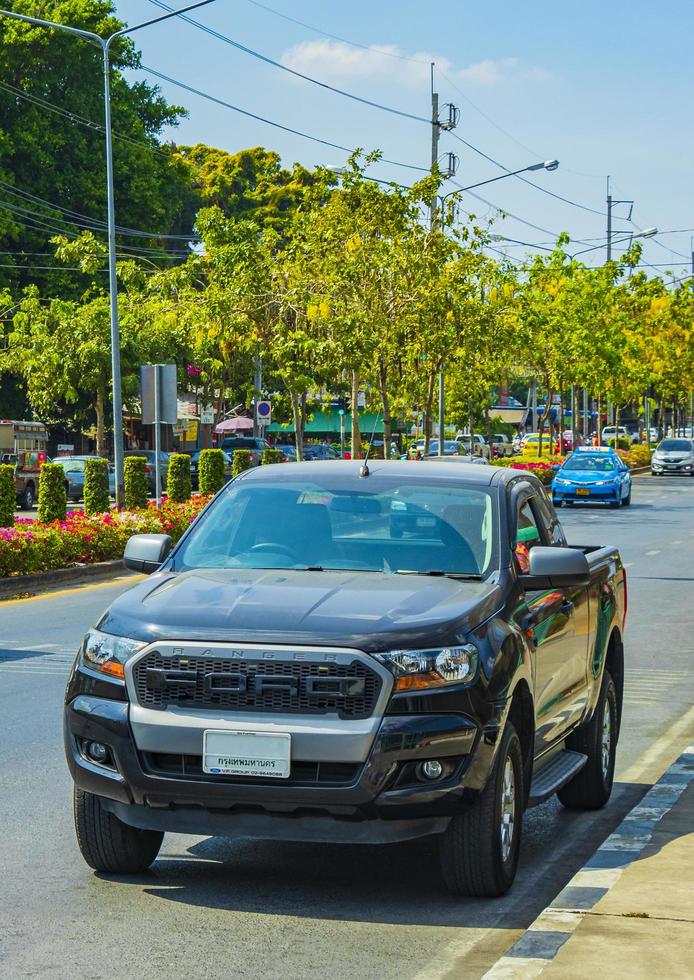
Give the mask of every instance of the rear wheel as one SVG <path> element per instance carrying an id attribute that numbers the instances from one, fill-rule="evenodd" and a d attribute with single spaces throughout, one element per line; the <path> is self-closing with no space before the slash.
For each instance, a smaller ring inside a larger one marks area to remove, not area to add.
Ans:
<path id="1" fill-rule="evenodd" d="M 439 847 L 442 875 L 447 888 L 455 894 L 482 897 L 494 897 L 502 895 L 510 888 L 515 877 L 519 854 L 525 793 L 521 747 L 515 728 L 509 721 L 504 731 L 494 766 L 486 787 L 473 805 L 453 818 L 447 829 L 440 837 Z"/>
<path id="2" fill-rule="evenodd" d="M 144 871 L 153 863 L 159 851 L 164 836 L 162 832 L 133 828 L 124 823 L 104 808 L 99 796 L 74 788 L 74 822 L 79 849 L 87 864 L 97 871 L 115 874 L 132 874 Z"/>
<path id="3" fill-rule="evenodd" d="M 29 483 L 25 488 L 22 494 L 21 499 L 22 508 L 28 510 L 32 510 L 35 502 L 35 497 L 33 485 Z"/>
<path id="4" fill-rule="evenodd" d="M 602 808 L 610 798 L 613 783 L 617 738 L 617 702 L 615 686 L 610 674 L 605 669 L 597 706 L 591 721 L 567 739 L 567 747 L 587 755 L 588 761 L 575 777 L 557 793 L 560 802 L 569 809 L 588 810 Z"/>

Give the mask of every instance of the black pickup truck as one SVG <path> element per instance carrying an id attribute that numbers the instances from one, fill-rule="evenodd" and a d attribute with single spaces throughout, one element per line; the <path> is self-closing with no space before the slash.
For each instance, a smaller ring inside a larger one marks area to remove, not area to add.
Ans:
<path id="1" fill-rule="evenodd" d="M 524 810 L 557 794 L 565 806 L 582 810 L 603 807 L 611 792 L 622 701 L 626 580 L 619 554 L 613 547 L 570 547 L 541 483 L 527 472 L 465 464 L 335 461 L 263 466 L 243 473 L 220 492 L 174 548 L 164 535 L 137 535 L 128 542 L 124 560 L 131 569 L 155 573 L 116 600 L 84 639 L 68 683 L 64 718 L 66 755 L 75 784 L 75 821 L 79 846 L 88 864 L 101 872 L 134 873 L 153 863 L 165 832 L 335 842 L 387 842 L 437 834 L 444 882 L 459 895 L 496 896 L 508 890 L 516 872 Z"/>

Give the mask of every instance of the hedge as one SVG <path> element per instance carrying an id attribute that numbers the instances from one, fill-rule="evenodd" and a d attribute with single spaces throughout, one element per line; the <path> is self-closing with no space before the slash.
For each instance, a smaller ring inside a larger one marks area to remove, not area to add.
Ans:
<path id="1" fill-rule="evenodd" d="M 16 490 L 14 480 L 14 466 L 7 464 L 2 464 L 0 467 L 0 527 L 11 527 L 14 522 L 14 515 L 16 507 Z"/>
<path id="2" fill-rule="evenodd" d="M 60 464 L 52 463 L 44 463 L 41 467 L 39 475 L 38 506 L 38 520 L 45 524 L 55 521 L 61 521 L 65 520 L 67 509 L 67 498 L 65 484 L 66 479 L 64 469 Z"/>
<path id="3" fill-rule="evenodd" d="M 199 470 L 198 485 L 201 493 L 207 495 L 213 495 L 221 489 L 225 481 L 225 463 L 224 454 L 221 449 L 206 449 L 201 451 L 199 459 Z"/>
<path id="4" fill-rule="evenodd" d="M 247 450 L 238 449 L 233 452 L 232 476 L 235 477 L 247 469 L 251 468 L 252 462 L 251 452 Z"/>
<path id="5" fill-rule="evenodd" d="M 128 538 L 135 533 L 167 533 L 176 542 L 206 504 L 210 498 L 197 495 L 184 503 L 164 502 L 158 511 L 153 500 L 143 510 L 119 512 L 115 509 L 106 514 L 87 515 L 81 511 L 72 511 L 61 521 L 46 525 L 30 519 L 17 519 L 12 527 L 0 530 L 0 577 L 20 576 L 83 564 L 112 560 L 121 558 Z"/>
<path id="6" fill-rule="evenodd" d="M 167 497 L 174 502 L 182 502 L 190 498 L 192 490 L 191 480 L 190 455 L 182 453 L 172 453 L 169 459 L 169 466 L 167 476 Z"/>
<path id="7" fill-rule="evenodd" d="M 281 463 L 283 455 L 282 451 L 278 449 L 270 447 L 265 447 L 262 454 L 261 463 L 264 464 L 272 464 Z"/>
<path id="8" fill-rule="evenodd" d="M 126 510 L 146 508 L 149 492 L 149 484 L 146 473 L 147 461 L 146 457 L 132 456 L 125 459 L 124 464 L 125 504 Z"/>
<path id="9" fill-rule="evenodd" d="M 85 468 L 84 491 L 84 510 L 87 515 L 109 512 L 110 504 L 109 475 L 109 465 L 107 459 L 95 458 L 86 460 Z"/>

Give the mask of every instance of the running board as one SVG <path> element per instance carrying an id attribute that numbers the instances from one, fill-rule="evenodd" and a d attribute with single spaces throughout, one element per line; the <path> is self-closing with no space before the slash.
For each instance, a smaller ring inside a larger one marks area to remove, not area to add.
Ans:
<path id="1" fill-rule="evenodd" d="M 535 806 L 544 802 L 569 782 L 583 767 L 587 761 L 587 755 L 566 749 L 557 754 L 546 766 L 539 770 L 532 780 L 528 802 L 529 807 Z"/>

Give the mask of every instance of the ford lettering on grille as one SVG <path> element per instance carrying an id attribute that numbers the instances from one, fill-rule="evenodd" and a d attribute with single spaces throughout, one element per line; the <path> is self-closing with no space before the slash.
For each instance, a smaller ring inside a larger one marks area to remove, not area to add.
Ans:
<path id="1" fill-rule="evenodd" d="M 301 660 L 244 660 L 208 655 L 192 656 L 164 653 L 154 650 L 145 655 L 133 668 L 133 678 L 138 702 L 144 706 L 164 709 L 170 705 L 239 711 L 316 714 L 335 713 L 344 718 L 364 718 L 372 715 L 381 687 L 381 676 L 360 660 L 341 663 Z"/>

